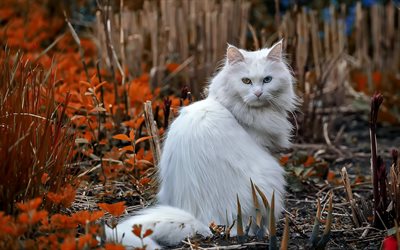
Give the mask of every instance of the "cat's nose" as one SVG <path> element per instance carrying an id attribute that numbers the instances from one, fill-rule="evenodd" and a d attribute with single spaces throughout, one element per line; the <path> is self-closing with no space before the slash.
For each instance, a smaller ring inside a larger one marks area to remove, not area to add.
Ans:
<path id="1" fill-rule="evenodd" d="M 259 90 L 257 91 L 255 91 L 254 94 L 255 95 L 259 98 L 262 94 L 263 92 Z"/>

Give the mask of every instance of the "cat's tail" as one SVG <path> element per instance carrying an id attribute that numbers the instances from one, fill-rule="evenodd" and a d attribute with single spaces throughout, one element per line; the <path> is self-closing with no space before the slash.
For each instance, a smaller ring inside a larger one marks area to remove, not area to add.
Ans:
<path id="1" fill-rule="evenodd" d="M 162 205 L 159 205 L 154 207 L 148 208 L 141 211 L 136 215 L 131 217 L 126 220 L 119 223 L 115 229 L 113 229 L 106 227 L 106 233 L 107 241 L 113 241 L 122 244 L 127 247 L 142 247 L 142 245 L 146 245 L 147 249 L 162 249 L 158 244 L 172 246 L 178 244 L 187 237 L 190 237 L 199 234 L 206 236 L 212 235 L 211 234 L 209 227 L 198 220 L 192 215 L 185 211 L 174 207 Z M 149 236 L 143 239 L 143 241 L 132 232 L 133 228 L 133 225 L 142 225 L 142 235 L 147 229 L 151 229 L 154 232 Z"/>

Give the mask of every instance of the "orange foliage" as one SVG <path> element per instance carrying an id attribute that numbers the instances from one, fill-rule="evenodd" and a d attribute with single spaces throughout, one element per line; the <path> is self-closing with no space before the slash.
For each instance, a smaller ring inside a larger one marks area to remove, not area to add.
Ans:
<path id="1" fill-rule="evenodd" d="M 180 65 L 175 63 L 171 63 L 166 66 L 166 67 L 168 71 L 173 72 L 177 70 L 177 69 Z"/>
<path id="2" fill-rule="evenodd" d="M 280 159 L 280 164 L 282 165 L 286 165 L 288 163 L 289 159 L 289 155 L 284 155 L 286 156 L 282 156 Z"/>
<path id="3" fill-rule="evenodd" d="M 41 182 L 43 185 L 46 184 L 47 180 L 48 182 L 49 177 L 47 173 L 43 173 L 41 178 Z"/>
<path id="4" fill-rule="evenodd" d="M 315 161 L 314 157 L 313 157 L 309 155 L 304 163 L 303 162 L 304 167 L 308 167 L 312 166 L 312 165 Z"/>
<path id="5" fill-rule="evenodd" d="M 21 223 L 28 225 L 34 225 L 46 218 L 48 214 L 48 212 L 43 210 L 41 211 L 36 211 L 34 210 L 28 213 L 20 213 L 18 217 L 18 221 Z"/>
<path id="6" fill-rule="evenodd" d="M 143 239 L 144 238 L 151 235 L 153 232 L 153 230 L 149 229 L 147 229 L 143 235 Z"/>
<path id="7" fill-rule="evenodd" d="M 6 44 L 13 51 L 22 50 L 21 62 L 31 67 L 36 68 L 49 79 L 55 79 L 51 86 L 51 92 L 40 90 L 42 95 L 50 95 L 54 98 L 55 114 L 71 124 L 70 131 L 76 138 L 72 151 L 73 156 L 76 161 L 90 160 L 99 161 L 103 159 L 101 168 L 94 177 L 99 181 L 107 181 L 125 176 L 127 172 L 135 177 L 131 180 L 137 185 L 148 186 L 152 179 L 141 176 L 153 163 L 153 154 L 148 148 L 148 141 L 151 137 L 146 135 L 143 113 L 143 101 L 152 100 L 154 109 L 158 108 L 158 119 L 162 122 L 164 118 L 163 101 L 159 98 L 160 89 L 152 90 L 149 85 L 149 75 L 145 73 L 135 79 L 128 79 L 123 87 L 121 83 L 122 77 L 118 71 L 114 80 L 104 64 L 97 70 L 97 46 L 91 39 L 80 37 L 80 44 L 84 52 L 82 58 L 78 46 L 66 26 L 65 18 L 61 15 L 49 11 L 48 5 L 56 4 L 46 0 L 29 1 L 29 9 L 24 1 L 4 0 L 0 5 L 0 45 L 4 48 Z M 101 203 L 97 204 L 103 211 L 80 211 L 68 215 L 60 213 L 60 207 L 69 208 L 75 200 L 77 183 L 68 183 L 69 179 L 62 183 L 54 182 L 53 172 L 46 169 L 40 169 L 35 177 L 43 187 L 38 198 L 15 204 L 19 211 L 15 217 L 0 211 L 0 248 L 8 248 L 5 239 L 11 244 L 18 241 L 21 246 L 42 249 L 85 249 L 99 246 L 95 237 L 100 231 L 100 226 L 92 223 L 104 216 L 104 210 L 116 217 L 121 216 L 126 209 L 125 202 L 111 204 Z M 174 107 L 188 104 L 188 100 L 170 97 Z M 121 245 L 107 243 L 105 249 L 124 249 Z M 172 63 L 166 66 L 170 72 L 175 72 L 179 65 Z M 80 167 L 72 168 L 66 167 L 68 171 L 82 173 Z M 140 237 L 146 237 L 153 232 L 147 229 Z M 116 104 L 115 86 L 121 103 Z M 85 228 L 85 234 L 78 234 L 78 228 Z M 2 63 L 4 52 L 0 51 L 0 63 Z M 34 231 L 35 239 L 28 233 Z M 120 98 L 127 98 L 126 104 Z M 41 206 L 49 210 L 40 210 Z M 39 100 L 38 105 L 45 105 Z M 53 47 L 47 47 L 54 42 Z M 36 78 L 26 78 L 32 81 Z M 160 128 L 160 135 L 164 130 Z M 47 159 L 40 159 L 42 163 Z M 64 105 L 67 99 L 69 104 Z M 89 176 L 84 176 L 86 181 Z M 47 48 L 46 53 L 42 53 Z"/>
<path id="8" fill-rule="evenodd" d="M 124 200 L 123 202 L 119 202 L 112 204 L 103 203 L 99 203 L 97 204 L 100 208 L 116 217 L 120 216 L 125 210 L 126 208 Z"/>
<path id="9" fill-rule="evenodd" d="M 134 234 L 135 235 L 138 237 L 141 237 L 142 225 L 133 225 L 133 227 L 132 231 Z"/>
<path id="10" fill-rule="evenodd" d="M 73 229 L 77 227 L 78 223 L 69 216 L 67 215 L 60 214 L 56 214 L 50 217 L 50 223 L 45 225 L 47 227 L 45 229 L 49 228 L 50 229 Z"/>
<path id="11" fill-rule="evenodd" d="M 104 216 L 104 212 L 102 211 L 96 211 L 90 212 L 86 210 L 81 210 L 83 211 L 79 211 L 74 214 L 73 214 L 71 218 L 78 224 L 84 226 L 88 223 L 94 222 L 95 221 Z"/>
<path id="12" fill-rule="evenodd" d="M 23 212 L 28 212 L 32 210 L 36 210 L 42 203 L 42 198 L 39 197 L 39 198 L 34 199 L 25 203 L 17 203 L 17 207 Z"/>
<path id="13" fill-rule="evenodd" d="M 140 182 L 141 185 L 145 185 L 149 183 L 151 180 L 150 178 L 145 177 L 141 179 Z"/>
<path id="14" fill-rule="evenodd" d="M 74 238 L 70 237 L 66 238 L 62 244 L 61 243 L 60 249 L 63 250 L 74 250 L 78 249 L 76 247 L 76 243 Z"/>
<path id="15" fill-rule="evenodd" d="M 131 139 L 127 136 L 124 134 L 119 134 L 112 137 L 115 139 L 122 140 L 128 141 L 131 141 Z"/>
<path id="16" fill-rule="evenodd" d="M 105 250 L 125 250 L 125 247 L 120 244 L 112 243 L 106 243 L 105 246 Z"/>
<path id="17" fill-rule="evenodd" d="M 19 236 L 19 232 L 18 228 L 13 222 L 13 218 L 10 216 L 5 214 L 4 212 L 0 211 L 0 239 L 1 239 L 8 235 L 13 236 Z"/>
<path id="18" fill-rule="evenodd" d="M 47 194 L 47 198 L 56 204 L 60 204 L 64 206 L 65 207 L 70 207 L 72 203 L 75 199 L 76 192 L 73 187 L 69 184 L 68 183 L 64 189 L 63 189 L 62 193 L 58 194 L 56 193 L 50 192 Z"/>
<path id="19" fill-rule="evenodd" d="M 148 74 L 145 74 L 141 76 L 141 77 L 130 82 L 128 93 L 131 103 L 130 102 L 131 106 L 140 105 L 142 105 L 144 101 L 150 100 L 154 97 L 153 96 L 149 87 L 149 78 Z"/>
<path id="20" fill-rule="evenodd" d="M 86 234 L 78 238 L 78 249 L 92 248 L 97 246 L 98 245 L 98 241 L 90 234 Z"/>

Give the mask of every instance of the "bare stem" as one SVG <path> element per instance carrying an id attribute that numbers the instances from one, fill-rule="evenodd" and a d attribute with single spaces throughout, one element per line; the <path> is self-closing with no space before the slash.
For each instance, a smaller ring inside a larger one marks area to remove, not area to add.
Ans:
<path id="1" fill-rule="evenodd" d="M 378 168 L 377 143 L 376 135 L 377 121 L 378 116 L 379 108 L 383 101 L 383 97 L 379 92 L 373 95 L 371 102 L 370 125 L 370 132 L 371 154 L 371 167 L 373 187 L 374 205 L 374 216 L 373 221 L 376 226 L 379 221 L 377 217 L 377 212 L 379 212 L 379 191 Z"/>

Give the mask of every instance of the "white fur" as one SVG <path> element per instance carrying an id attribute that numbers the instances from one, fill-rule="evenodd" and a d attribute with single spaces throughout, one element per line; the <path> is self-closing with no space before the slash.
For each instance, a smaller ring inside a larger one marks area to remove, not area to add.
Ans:
<path id="1" fill-rule="evenodd" d="M 292 126 L 288 119 L 288 114 L 294 111 L 297 105 L 298 101 L 293 88 L 294 80 L 290 71 L 283 59 L 279 60 L 271 60 L 267 57 L 271 49 L 264 49 L 257 51 L 252 51 L 238 50 L 244 55 L 244 61 L 230 65 L 228 59 L 221 71 L 213 78 L 209 87 L 209 97 L 217 100 L 229 110 L 234 115 L 237 120 L 256 141 L 270 150 L 274 151 L 280 148 L 286 148 L 290 147 L 290 141 Z M 241 80 L 243 77 L 250 78 L 254 84 L 249 85 L 243 84 Z M 273 77 L 272 82 L 265 84 L 262 83 L 263 78 L 269 75 Z M 258 98 L 254 93 L 260 90 L 263 94 Z"/>
<path id="2" fill-rule="evenodd" d="M 142 225 L 142 234 L 148 229 L 154 230 L 150 237 L 144 238 L 143 242 L 148 250 L 161 248 L 152 238 L 156 239 L 161 243 L 169 245 L 176 245 L 178 244 L 187 237 L 193 236 L 198 233 L 208 237 L 211 233 L 209 228 L 197 220 L 190 214 L 180 209 L 174 207 L 161 205 L 143 210 L 136 215 L 124 221 L 119 223 L 116 232 L 106 226 L 107 238 L 121 243 L 127 247 L 142 247 L 142 241 L 132 233 L 133 225 Z M 115 236 L 117 233 L 117 240 Z"/>
<path id="3" fill-rule="evenodd" d="M 124 244 L 136 244 L 131 230 L 133 224 L 140 224 L 155 231 L 151 238 L 162 244 L 174 245 L 186 237 L 198 233 L 206 236 L 210 234 L 208 224 L 213 221 L 217 224 L 227 224 L 227 218 L 231 224 L 237 213 L 236 194 L 240 200 L 245 221 L 251 216 L 256 217 L 251 194 L 250 178 L 264 192 L 269 200 L 275 191 L 275 217 L 282 212 L 285 181 L 283 169 L 269 151 L 288 146 L 292 127 L 287 118 L 287 113 L 294 111 L 296 104 L 296 97 L 293 90 L 293 78 L 282 58 L 277 58 L 281 51 L 274 51 L 274 58 L 268 58 L 268 53 L 273 49 L 264 49 L 254 52 L 239 50 L 243 58 L 234 51 L 229 51 L 235 60 L 230 62 L 229 53 L 225 65 L 217 75 L 213 78 L 209 87 L 209 94 L 206 99 L 183 108 L 169 130 L 164 146 L 159 166 L 160 186 L 158 197 L 159 206 L 144 210 L 140 215 L 132 217 L 118 226 L 118 233 L 125 232 Z M 273 77 L 271 82 L 263 84 L 262 79 L 269 75 Z M 253 84 L 246 85 L 241 81 L 243 77 L 251 79 Z M 262 92 L 259 98 L 254 94 Z"/>

